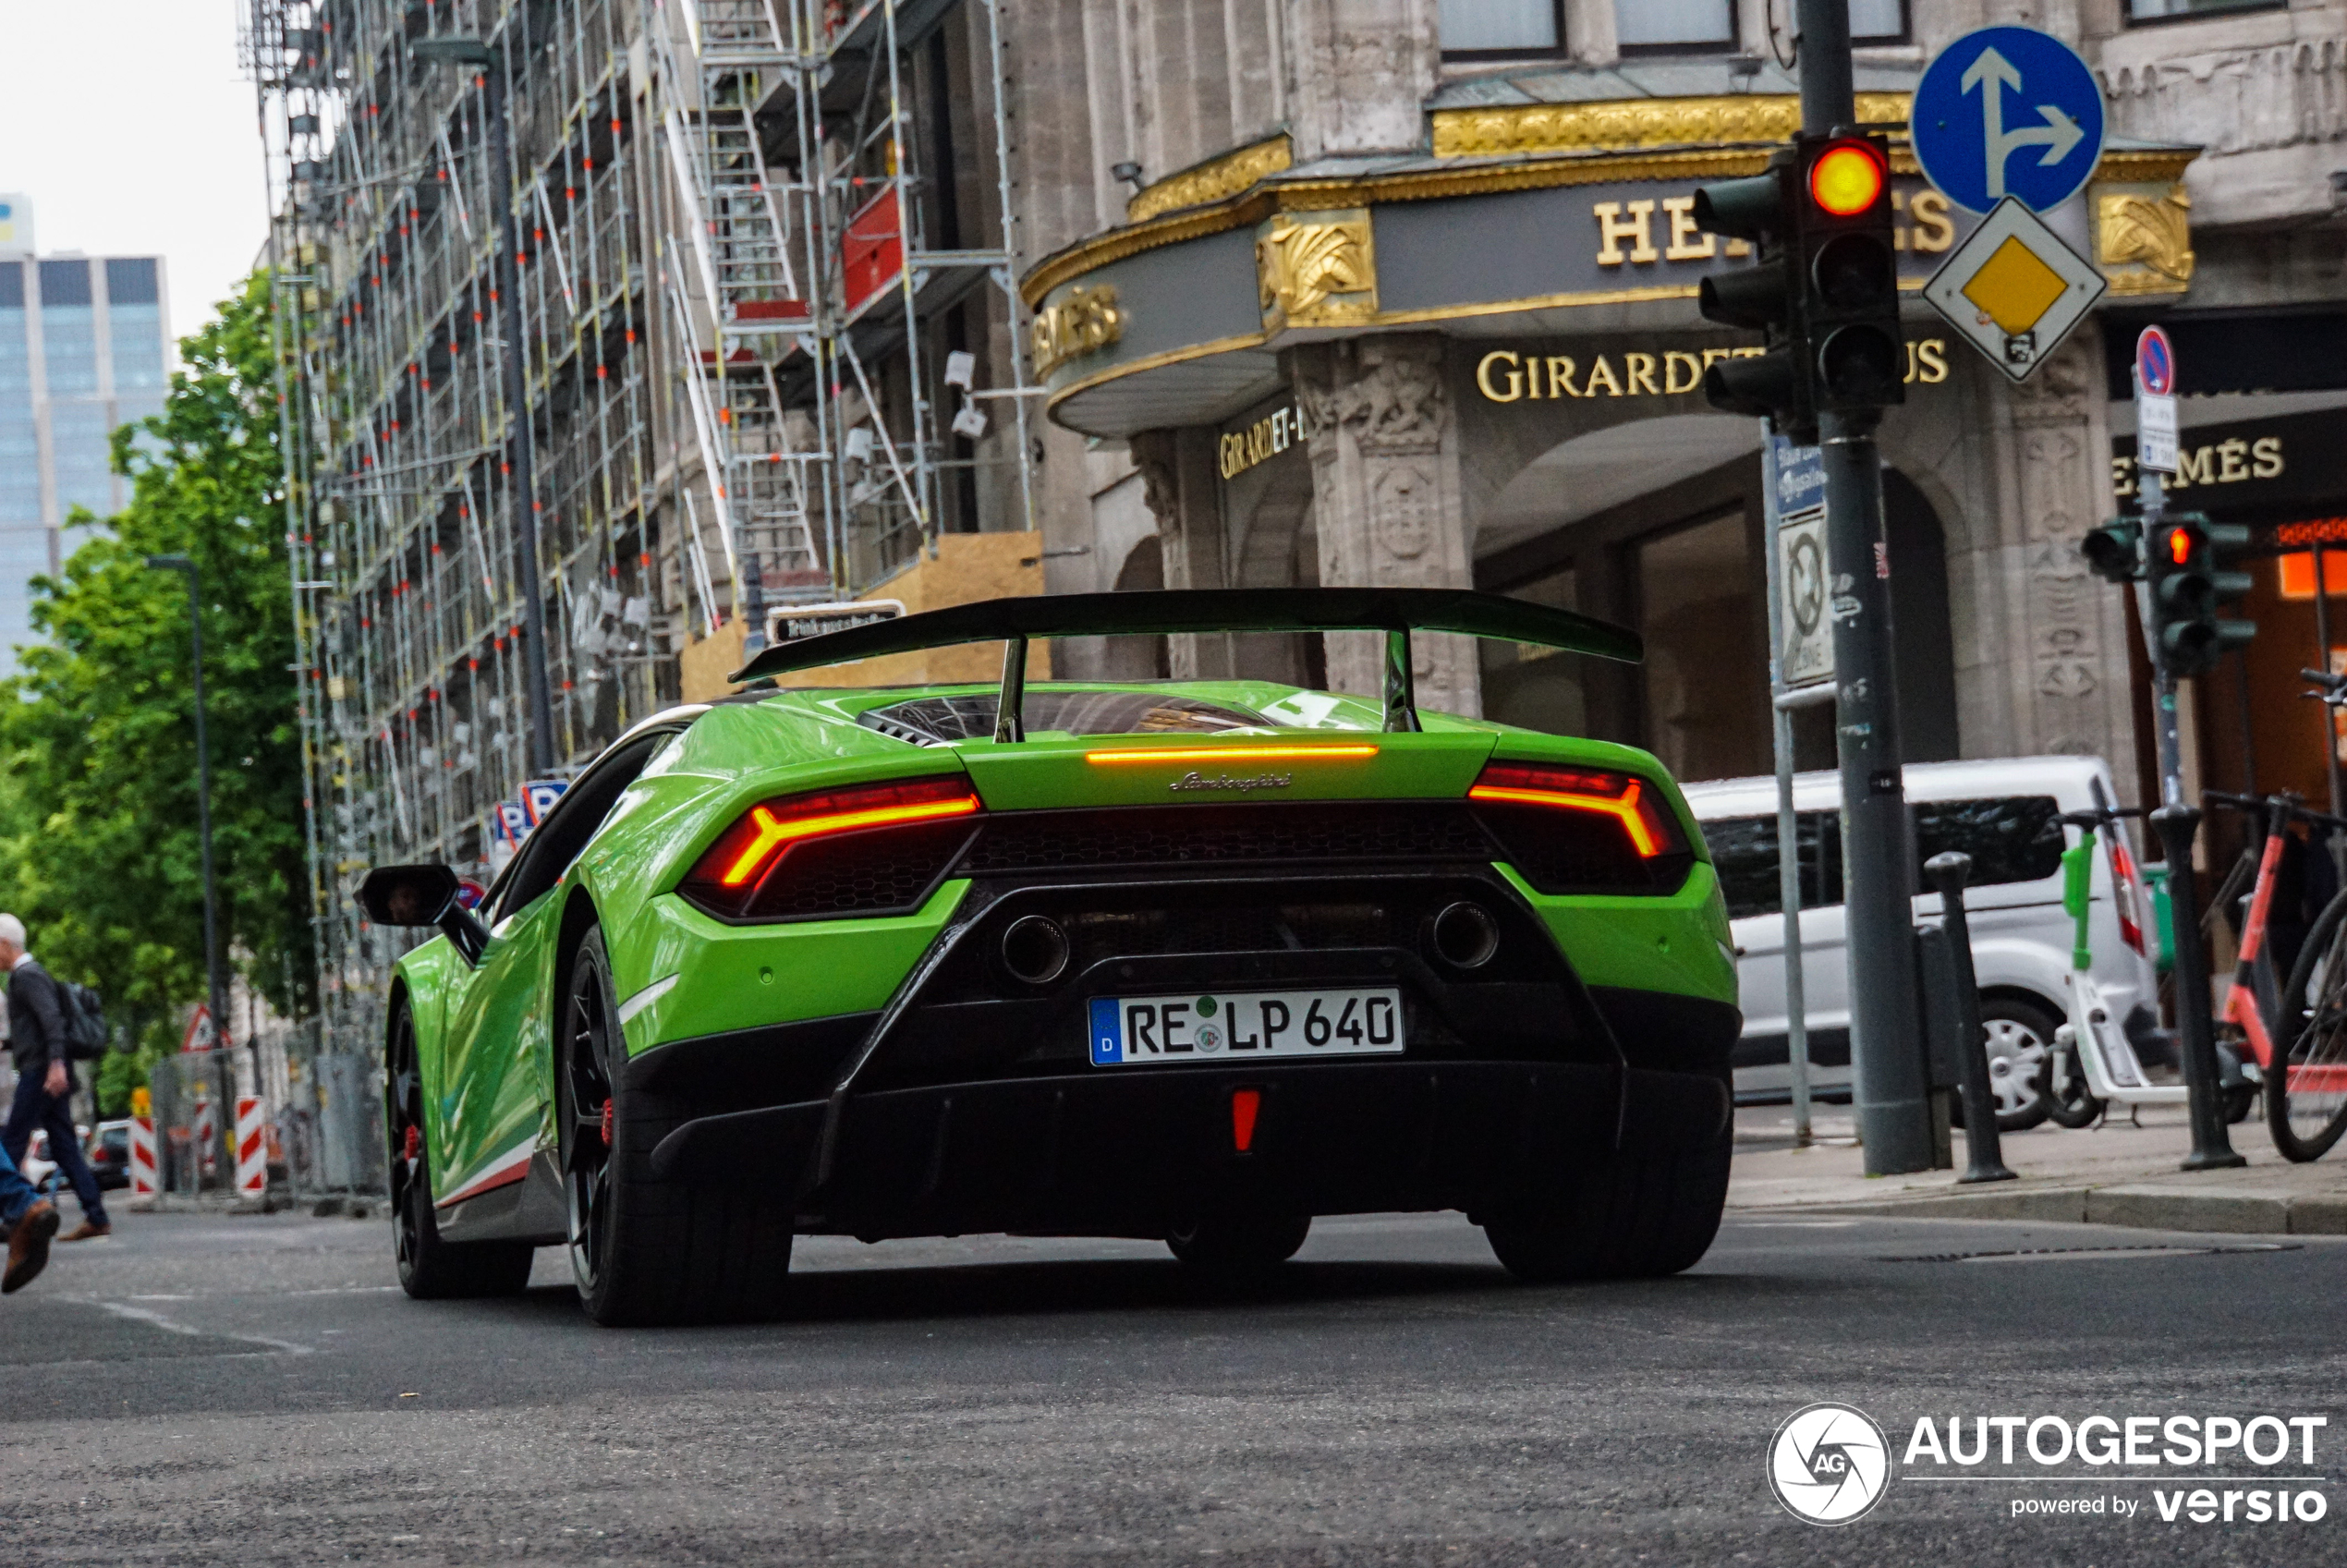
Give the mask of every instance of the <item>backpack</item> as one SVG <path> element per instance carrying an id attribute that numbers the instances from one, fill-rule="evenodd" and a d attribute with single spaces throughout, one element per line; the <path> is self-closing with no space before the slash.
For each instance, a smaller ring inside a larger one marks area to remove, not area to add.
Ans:
<path id="1" fill-rule="evenodd" d="M 77 1061 L 93 1061 L 104 1056 L 110 1041 L 110 1032 L 103 1015 L 102 999 L 92 988 L 57 978 L 55 982 L 68 1056 Z"/>

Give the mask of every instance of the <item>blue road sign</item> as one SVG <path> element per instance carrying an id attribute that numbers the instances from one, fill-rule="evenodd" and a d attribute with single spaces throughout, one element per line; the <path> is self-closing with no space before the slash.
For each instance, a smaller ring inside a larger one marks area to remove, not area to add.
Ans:
<path id="1" fill-rule="evenodd" d="M 2098 164 L 2105 137 L 2104 105 L 2098 84 L 2081 56 L 2058 39 L 2034 29 L 1996 25 L 1965 34 L 1945 47 L 1928 65 L 1912 100 L 1910 137 L 1926 176 L 1956 205 L 1984 214 L 2008 195 L 2041 213 L 2067 200 L 2086 184 Z"/>

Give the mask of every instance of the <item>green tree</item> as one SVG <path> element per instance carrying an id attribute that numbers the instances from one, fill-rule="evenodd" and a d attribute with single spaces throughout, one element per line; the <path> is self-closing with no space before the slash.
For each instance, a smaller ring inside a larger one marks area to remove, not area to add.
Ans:
<path id="1" fill-rule="evenodd" d="M 314 981 L 304 846 L 304 802 L 277 416 L 266 281 L 257 276 L 182 346 L 163 414 L 115 433 L 114 464 L 134 487 L 126 510 L 103 523 L 78 511 L 70 527 L 88 531 L 56 578 L 34 578 L 32 620 L 47 642 L 26 648 L 0 702 L 0 891 L 30 929 L 35 948 L 55 972 L 95 985 L 150 1056 L 175 1044 L 179 1010 L 204 996 L 201 881 L 186 577 L 147 567 L 150 553 L 186 553 L 200 566 L 215 858 L 225 951 L 278 1010 L 309 1011 Z M 122 1100 L 143 1073 L 128 1063 L 100 1075 Z"/>

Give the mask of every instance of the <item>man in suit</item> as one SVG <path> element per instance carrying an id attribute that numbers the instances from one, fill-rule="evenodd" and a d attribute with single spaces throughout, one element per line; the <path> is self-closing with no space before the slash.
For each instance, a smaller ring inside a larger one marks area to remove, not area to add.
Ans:
<path id="1" fill-rule="evenodd" d="M 86 1161 L 73 1121 L 70 1101 L 76 1088 L 58 984 L 27 950 L 27 934 L 21 920 L 10 914 L 0 914 L 0 967 L 7 972 L 10 1048 L 18 1075 L 16 1093 L 0 1136 L 0 1145 L 12 1163 L 22 1161 L 35 1127 L 46 1129 L 50 1157 L 70 1181 L 85 1217 L 81 1227 L 63 1238 L 69 1243 L 102 1238 L 112 1234 L 100 1189 Z"/>

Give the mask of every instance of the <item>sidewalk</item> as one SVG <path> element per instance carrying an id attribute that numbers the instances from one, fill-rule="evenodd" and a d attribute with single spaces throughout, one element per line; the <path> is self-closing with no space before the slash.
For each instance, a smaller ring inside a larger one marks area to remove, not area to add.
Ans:
<path id="1" fill-rule="evenodd" d="M 1792 1146 L 1789 1107 L 1740 1109 L 1728 1207 L 1736 1211 L 1799 1210 L 1935 1218 L 2087 1222 L 2172 1230 L 2268 1234 L 2347 1234 L 2347 1148 L 2309 1165 L 2292 1164 L 2276 1152 L 2261 1119 L 2231 1126 L 2231 1146 L 2250 1161 L 2242 1169 L 2186 1174 L 2178 1168 L 2192 1144 L 2183 1107 L 2145 1109 L 2139 1127 L 2125 1119 L 2074 1132 L 2048 1125 L 2002 1137 L 2002 1159 L 2018 1181 L 1959 1186 L 1954 1170 L 1872 1178 L 1865 1174 L 1848 1106 L 1818 1106 L 1812 1124 L 1820 1143 L 1804 1150 Z M 1954 1134 L 1956 1164 L 1964 1163 L 1963 1134 Z"/>

